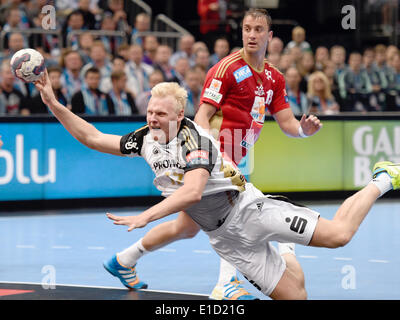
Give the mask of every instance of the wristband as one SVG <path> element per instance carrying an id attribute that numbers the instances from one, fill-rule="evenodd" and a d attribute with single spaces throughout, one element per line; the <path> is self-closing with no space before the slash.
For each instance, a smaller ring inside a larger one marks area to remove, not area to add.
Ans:
<path id="1" fill-rule="evenodd" d="M 301 126 L 300 125 L 298 131 L 299 137 L 303 138 L 307 138 L 309 136 L 307 135 L 303 132 L 303 130 Z"/>

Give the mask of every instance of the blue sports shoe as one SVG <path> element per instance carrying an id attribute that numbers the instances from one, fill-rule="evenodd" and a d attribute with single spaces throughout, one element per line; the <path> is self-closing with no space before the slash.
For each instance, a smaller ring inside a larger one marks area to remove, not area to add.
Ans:
<path id="1" fill-rule="evenodd" d="M 234 276 L 231 281 L 223 286 L 218 284 L 214 289 L 209 298 L 215 300 L 258 300 L 260 299 L 252 295 L 243 288 L 240 281 Z"/>
<path id="2" fill-rule="evenodd" d="M 116 254 L 109 260 L 104 262 L 103 265 L 106 270 L 121 281 L 123 285 L 130 289 L 145 289 L 149 286 L 145 283 L 140 281 L 136 273 L 136 264 L 130 268 L 125 267 L 119 263 Z"/>

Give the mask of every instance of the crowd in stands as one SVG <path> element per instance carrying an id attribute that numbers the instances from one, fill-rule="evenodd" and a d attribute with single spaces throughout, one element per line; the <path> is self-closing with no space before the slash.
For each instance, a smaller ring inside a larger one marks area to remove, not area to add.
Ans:
<path id="1" fill-rule="evenodd" d="M 50 2 L 45 0 L 9 0 L 0 5 L 0 22 L 3 31 L 11 30 L 4 36 L 4 49 L 1 55 L 0 68 L 0 115 L 24 115 L 48 113 L 34 85 L 14 78 L 9 63 L 13 54 L 20 49 L 30 47 L 37 49 L 44 55 L 49 75 L 58 100 L 76 113 L 90 115 L 145 115 L 151 88 L 161 81 L 176 81 L 187 89 L 189 97 L 185 115 L 193 116 L 198 109 L 200 96 L 207 71 L 221 59 L 240 48 L 233 47 L 225 37 L 216 39 L 212 50 L 202 41 L 197 41 L 190 33 L 180 38 L 177 48 L 172 48 L 153 35 L 142 36 L 137 32 L 151 31 L 151 17 L 144 13 L 137 14 L 133 22 L 128 20 L 123 0 L 57 0 L 57 29 L 62 31 L 64 47 L 56 34 L 37 34 L 27 35 L 14 29 L 41 28 L 45 15 L 40 9 Z M 322 46 L 314 48 L 307 42 L 305 29 L 297 25 L 292 32 L 292 40 L 285 44 L 278 36 L 270 41 L 267 52 L 267 60 L 285 75 L 288 100 L 293 111 L 297 115 L 312 113 L 329 115 L 348 112 L 400 111 L 400 53 L 397 47 L 380 44 L 359 52 L 347 52 L 343 46 L 335 45 L 329 48 Z M 90 30 L 122 31 L 126 36 L 97 36 Z"/>

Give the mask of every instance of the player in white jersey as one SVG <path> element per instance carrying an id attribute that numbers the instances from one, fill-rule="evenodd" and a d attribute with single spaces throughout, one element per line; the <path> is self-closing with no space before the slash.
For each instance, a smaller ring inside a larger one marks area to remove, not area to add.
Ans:
<path id="1" fill-rule="evenodd" d="M 183 178 L 188 171 L 200 168 L 205 169 L 210 174 L 204 188 L 201 202 L 188 208 L 190 217 L 201 226 L 204 231 L 216 230 L 222 223 L 232 208 L 234 201 L 238 196 L 239 192 L 244 190 L 245 179 L 235 165 L 228 159 L 223 159 L 215 140 L 199 126 L 187 118 L 183 118 L 177 131 L 177 136 L 165 144 L 159 143 L 159 139 L 155 140 L 148 125 L 122 137 L 120 144 L 121 153 L 131 157 L 142 156 L 151 167 L 155 175 L 154 184 L 162 193 L 164 197 L 170 196 L 184 184 Z M 203 213 L 212 209 L 216 211 L 213 215 L 207 215 Z"/>
<path id="2" fill-rule="evenodd" d="M 389 162 L 378 162 L 374 168 L 374 179 L 365 187 L 344 201 L 332 220 L 323 219 L 318 213 L 305 207 L 296 205 L 281 197 L 264 196 L 250 183 L 246 183 L 239 171 L 223 159 L 215 141 L 199 127 L 183 116 L 187 97 L 186 91 L 175 83 L 160 83 L 152 89 L 152 96 L 148 105 L 147 120 L 148 126 L 122 137 L 103 133 L 67 109 L 55 99 L 47 73 L 42 80 L 36 82 L 36 87 L 40 91 L 43 102 L 47 105 L 55 116 L 76 139 L 88 147 L 99 151 L 117 155 L 143 156 L 156 173 L 155 184 L 167 197 L 159 203 L 153 206 L 136 216 L 118 216 L 107 214 L 115 224 L 129 226 L 128 231 L 146 226 L 150 222 L 180 211 L 186 211 L 208 235 L 212 246 L 219 255 L 233 265 L 252 283 L 265 294 L 274 299 L 306 299 L 305 286 L 299 286 L 296 279 L 287 267 L 283 258 L 269 241 L 290 242 L 313 246 L 334 248 L 348 244 L 376 200 L 387 191 L 400 188 L 400 165 L 395 165 Z M 120 273 L 127 271 L 119 268 Z"/>

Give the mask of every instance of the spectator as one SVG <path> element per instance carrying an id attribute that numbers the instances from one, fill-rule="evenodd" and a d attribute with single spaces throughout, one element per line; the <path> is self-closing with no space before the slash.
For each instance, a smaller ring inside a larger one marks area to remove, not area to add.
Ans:
<path id="1" fill-rule="evenodd" d="M 66 46 L 74 49 L 78 49 L 79 45 L 78 38 L 77 34 L 73 33 L 76 31 L 86 30 L 86 27 L 84 26 L 85 20 L 84 22 L 84 17 L 81 11 L 79 10 L 75 10 L 68 15 L 63 27 L 62 33 L 64 38 L 63 41 Z"/>
<path id="2" fill-rule="evenodd" d="M 207 50 L 208 52 L 208 48 L 205 42 L 201 41 L 197 41 L 193 44 L 192 48 L 191 61 L 191 66 L 195 65 L 195 61 L 194 61 L 197 51 L 202 50 Z"/>
<path id="3" fill-rule="evenodd" d="M 385 109 L 386 99 L 385 94 L 385 90 L 388 86 L 387 78 L 385 76 L 377 67 L 374 63 L 374 50 L 371 48 L 366 48 L 363 53 L 363 64 L 362 68 L 367 74 L 371 83 L 372 87 L 372 91 L 371 95 L 370 104 L 376 108 L 374 109 L 381 111 Z"/>
<path id="4" fill-rule="evenodd" d="M 176 61 L 173 71 L 174 73 L 174 78 L 170 81 L 173 81 L 179 83 L 180 85 L 184 85 L 184 76 L 190 67 L 189 60 L 188 58 L 182 57 Z"/>
<path id="5" fill-rule="evenodd" d="M 267 50 L 268 56 L 271 54 L 277 54 L 281 55 L 283 53 L 284 45 L 283 41 L 278 37 L 273 37 L 271 41 L 269 42 Z"/>
<path id="6" fill-rule="evenodd" d="M 325 65 L 330 58 L 329 55 L 329 51 L 327 47 L 323 46 L 320 46 L 316 49 L 315 54 L 315 66 L 316 70 L 323 71 Z"/>
<path id="7" fill-rule="evenodd" d="M 130 45 L 126 43 L 124 43 L 119 46 L 118 45 L 117 51 L 117 55 L 124 58 L 125 62 L 128 62 L 130 54 L 129 53 L 130 49 Z"/>
<path id="8" fill-rule="evenodd" d="M 200 75 L 194 68 L 190 68 L 185 74 L 185 89 L 187 90 L 188 96 L 187 102 L 185 110 L 185 116 L 194 116 L 197 112 L 199 105 L 202 88 Z"/>
<path id="9" fill-rule="evenodd" d="M 386 80 L 387 85 L 389 85 L 388 80 L 389 82 L 388 78 L 390 77 L 391 71 L 389 66 L 387 65 L 386 60 L 386 46 L 381 44 L 379 44 L 375 46 L 374 51 L 375 54 L 374 65 L 379 71 L 382 78 Z"/>
<path id="10" fill-rule="evenodd" d="M 386 46 L 382 44 L 379 44 L 374 47 L 375 58 L 374 61 L 375 66 L 379 69 L 385 68 L 384 67 L 386 63 Z"/>
<path id="11" fill-rule="evenodd" d="M 197 65 L 202 67 L 206 71 L 208 71 L 209 70 L 211 66 L 210 59 L 210 55 L 208 49 L 201 49 L 196 51 L 194 61 L 194 65 Z"/>
<path id="12" fill-rule="evenodd" d="M 20 19 L 19 27 L 22 29 L 26 29 L 30 27 L 31 26 L 31 22 L 29 19 L 27 12 L 27 7 L 22 3 L 21 2 L 23 1 L 17 1 L 13 0 L 15 1 L 1 1 L 0 14 L 0 24 L 3 25 L 3 29 L 4 31 L 4 27 L 7 23 L 7 21 L 10 16 L 11 10 L 18 10 L 19 12 L 19 21 Z"/>
<path id="13" fill-rule="evenodd" d="M 201 66 L 197 65 L 195 65 L 195 66 L 190 69 L 192 69 L 198 73 L 201 85 L 202 89 L 204 87 L 204 83 L 206 78 L 207 72 Z"/>
<path id="14" fill-rule="evenodd" d="M 25 20 L 24 22 L 23 17 L 23 11 L 22 11 L 17 7 L 10 7 L 8 11 L 7 10 L 6 22 L 3 26 L 3 31 L 9 31 L 9 30 L 14 28 L 21 29 L 27 29 L 31 26 L 30 25 L 29 21 Z"/>
<path id="15" fill-rule="evenodd" d="M 285 71 L 286 87 L 287 94 L 289 101 L 289 103 L 293 113 L 296 115 L 308 114 L 308 102 L 306 93 L 300 89 L 301 77 L 300 73 L 296 67 L 290 67 Z"/>
<path id="16" fill-rule="evenodd" d="M 117 48 L 126 40 L 122 37 L 116 36 L 101 35 L 103 36 L 100 36 L 100 40 L 103 44 L 107 53 L 112 54 L 114 55 L 117 51 Z M 108 13 L 104 13 L 102 18 L 100 26 L 100 30 L 115 32 L 116 30 L 117 25 L 115 21 L 113 19 L 112 15 Z"/>
<path id="17" fill-rule="evenodd" d="M 9 49 L 4 50 L 2 54 L 2 59 L 11 59 L 14 53 L 24 48 L 24 38 L 22 34 L 18 32 L 12 32 L 14 33 L 9 33 L 8 48 Z"/>
<path id="18" fill-rule="evenodd" d="M 108 5 L 108 8 L 103 12 L 106 13 L 110 13 L 114 22 L 116 26 L 116 30 L 124 31 L 127 34 L 131 34 L 132 31 L 130 26 L 129 25 L 127 15 L 124 9 L 124 0 L 109 0 L 107 1 Z"/>
<path id="19" fill-rule="evenodd" d="M 301 86 L 301 90 L 305 92 L 307 91 L 307 84 L 309 76 L 315 71 L 315 63 L 314 56 L 312 52 L 307 51 L 302 54 L 302 56 L 297 65 L 297 69 L 298 69 L 302 78 L 302 81 L 300 85 Z"/>
<path id="20" fill-rule="evenodd" d="M 124 58 L 119 56 L 115 56 L 112 61 L 112 72 L 119 71 L 123 71 L 126 77 L 125 69 L 126 65 Z M 124 91 L 128 93 L 134 98 L 134 94 L 131 88 L 135 86 L 135 83 L 127 79 L 126 84 Z M 104 79 L 104 86 L 107 88 L 112 88 L 112 81 L 111 76 Z"/>
<path id="21" fill-rule="evenodd" d="M 193 46 L 195 42 L 195 38 L 192 35 L 189 34 L 182 36 L 179 41 L 179 50 L 172 54 L 170 61 L 170 64 L 174 67 L 177 60 L 182 57 L 189 59 L 190 64 L 192 65 L 193 63 L 193 56 L 192 58 L 193 50 Z"/>
<path id="22" fill-rule="evenodd" d="M 83 64 L 81 57 L 78 52 L 70 49 L 66 49 L 62 55 L 60 65 L 63 71 L 62 72 L 61 81 L 62 85 L 66 90 L 66 97 L 69 104 L 71 103 L 71 99 L 74 93 L 81 90 L 83 83 L 83 78 L 80 74 Z"/>
<path id="23" fill-rule="evenodd" d="M 9 31 L 12 29 L 27 29 L 29 28 L 29 24 L 24 24 L 21 17 L 21 12 L 19 8 L 15 7 L 13 8 L 11 7 L 7 12 L 6 22 L 3 26 L 2 31 L 4 32 Z M 24 36 L 24 47 L 28 47 L 29 46 L 27 37 Z M 9 33 L 8 35 L 8 32 L 5 36 L 5 40 L 6 48 L 8 45 Z"/>
<path id="24" fill-rule="evenodd" d="M 109 93 L 109 94 L 114 106 L 114 110 L 116 115 L 124 115 L 128 116 L 138 113 L 133 96 L 128 92 L 125 91 L 127 80 L 127 76 L 123 70 L 116 70 L 111 73 L 112 88 Z"/>
<path id="25" fill-rule="evenodd" d="M 150 26 L 151 20 L 150 16 L 146 13 L 139 13 L 135 18 L 134 27 L 131 34 L 132 44 L 144 45 L 144 36 L 140 35 L 138 37 L 138 33 L 142 32 L 146 32 L 150 31 Z"/>
<path id="26" fill-rule="evenodd" d="M 207 43 L 208 48 L 210 51 L 216 39 L 222 35 L 227 33 L 226 17 L 227 9 L 227 1 L 223 0 L 198 0 L 197 7 L 197 12 L 200 18 L 200 32 L 203 37 L 204 42 Z"/>
<path id="27" fill-rule="evenodd" d="M 274 66 L 278 67 L 280 64 L 281 55 L 277 53 L 269 53 L 267 58 L 269 63 Z"/>
<path id="28" fill-rule="evenodd" d="M 130 45 L 129 56 L 129 60 L 126 65 L 125 70 L 128 77 L 128 81 L 131 81 L 133 85 L 132 90 L 135 97 L 142 92 L 146 91 L 150 89 L 149 82 L 149 75 L 154 71 L 153 67 L 143 62 L 143 50 L 141 46 L 136 44 Z"/>
<path id="29" fill-rule="evenodd" d="M 72 108 L 68 103 L 65 95 L 66 91 L 65 88 L 62 87 L 61 82 L 62 69 L 58 67 L 51 67 L 47 69 L 53 90 L 55 96 L 60 103 L 66 106 L 70 109 Z M 37 93 L 33 98 L 29 105 L 30 113 L 33 114 L 49 114 L 49 111 L 47 107 L 43 102 L 39 93 Z"/>
<path id="30" fill-rule="evenodd" d="M 280 58 L 278 68 L 282 73 L 285 73 L 288 68 L 292 66 L 294 66 L 294 60 L 292 56 L 288 53 L 284 53 Z"/>
<path id="31" fill-rule="evenodd" d="M 292 29 L 292 39 L 287 45 L 285 49 L 290 50 L 294 47 L 299 47 L 302 52 L 307 51 L 311 51 L 311 47 L 309 43 L 305 40 L 306 38 L 306 33 L 305 29 L 300 26 L 297 26 Z"/>
<path id="32" fill-rule="evenodd" d="M 343 104 L 340 96 L 339 91 L 337 80 L 335 72 L 336 72 L 336 67 L 335 63 L 330 60 L 326 61 L 325 66 L 323 70 L 324 74 L 327 76 L 329 84 L 330 84 L 331 91 L 333 95 L 339 106 L 342 106 Z"/>
<path id="33" fill-rule="evenodd" d="M 229 54 L 230 46 L 229 41 L 225 38 L 219 38 L 215 41 L 214 46 L 214 53 L 211 55 L 210 60 L 211 65 L 214 65 Z"/>
<path id="34" fill-rule="evenodd" d="M 198 0 L 197 8 L 197 12 L 200 18 L 200 33 L 204 35 L 208 36 L 210 32 L 214 32 L 218 31 L 219 27 L 220 16 L 219 11 L 219 0 Z"/>
<path id="35" fill-rule="evenodd" d="M 1 68 L 0 97 L 0 115 L 29 115 L 28 103 L 23 94 L 19 90 L 14 87 L 15 77 L 11 69 L 10 60 L 3 60 L 1 64 Z"/>
<path id="36" fill-rule="evenodd" d="M 87 29 L 91 30 L 95 29 L 96 21 L 95 15 L 92 11 L 90 7 L 91 0 L 79 0 L 78 6 L 78 10 L 82 13 L 84 22 L 84 28 Z"/>
<path id="37" fill-rule="evenodd" d="M 386 54 L 386 61 L 390 61 L 394 55 L 396 55 L 399 51 L 399 49 L 394 45 L 389 45 L 386 49 L 385 56 Z"/>
<path id="38" fill-rule="evenodd" d="M 165 45 L 159 45 L 157 49 L 155 58 L 155 62 L 153 66 L 156 69 L 161 71 L 165 80 L 166 81 L 170 81 L 174 78 L 174 74 L 173 69 L 169 62 L 170 58 L 172 54 L 172 50 L 169 46 Z"/>
<path id="39" fill-rule="evenodd" d="M 308 89 L 307 94 L 309 101 L 309 112 L 328 115 L 335 114 L 339 113 L 340 108 L 339 106 L 333 97 L 328 79 L 324 73 L 320 71 L 315 71 L 310 77 L 308 84 Z"/>
<path id="40" fill-rule="evenodd" d="M 344 47 L 339 45 L 334 45 L 330 50 L 330 55 L 331 61 L 333 61 L 334 62 L 336 71 L 335 72 L 335 77 L 338 78 L 341 73 L 347 68 L 345 61 L 346 61 L 346 51 Z"/>
<path id="41" fill-rule="evenodd" d="M 100 84 L 101 76 L 100 70 L 95 67 L 90 67 L 92 68 L 87 69 L 84 75 L 84 84 L 82 87 L 82 89 L 74 94 L 71 100 L 72 111 L 76 114 L 97 115 L 103 116 L 106 115 L 114 114 L 114 106 L 112 101 L 109 95 L 105 93 L 98 89 Z"/>
<path id="42" fill-rule="evenodd" d="M 151 89 L 157 84 L 165 81 L 165 79 L 161 71 L 156 69 L 151 73 L 149 77 L 149 81 L 150 89 L 143 92 L 139 94 L 135 101 L 136 101 L 136 105 L 138 110 L 139 115 L 146 115 L 147 111 L 147 107 L 149 100 L 151 96 Z"/>
<path id="43" fill-rule="evenodd" d="M 350 54 L 348 62 L 350 66 L 340 74 L 338 79 L 339 91 L 344 104 L 342 111 L 356 111 L 361 112 L 372 111 L 371 107 L 369 103 L 370 95 L 372 92 L 372 86 L 369 77 L 365 70 L 362 70 L 362 58 L 361 54 L 357 52 L 354 52 Z"/>
<path id="44" fill-rule="evenodd" d="M 153 36 L 146 36 L 144 39 L 143 50 L 144 48 L 144 55 L 143 60 L 146 64 L 153 65 L 159 43 L 157 37 Z"/>
<path id="45" fill-rule="evenodd" d="M 84 65 L 85 65 L 90 62 L 91 62 L 90 53 L 92 47 L 95 41 L 95 39 L 93 35 L 90 31 L 88 31 L 79 35 L 78 40 L 79 44 L 79 48 L 77 50 L 81 57 L 83 61 Z"/>
<path id="46" fill-rule="evenodd" d="M 298 64 L 303 54 L 303 52 L 299 47 L 295 46 L 291 48 L 287 51 L 290 55 L 291 55 L 293 63 L 296 64 Z"/>
<path id="47" fill-rule="evenodd" d="M 109 61 L 108 54 L 104 45 L 101 41 L 95 41 L 92 45 L 90 52 L 90 58 L 91 62 L 90 62 L 83 67 L 81 73 L 82 77 L 90 67 L 95 67 L 100 70 L 101 76 L 100 85 L 99 89 L 104 92 L 108 92 L 111 88 L 106 86 L 106 79 L 111 76 L 112 68 L 111 62 Z"/>
<path id="48" fill-rule="evenodd" d="M 387 92 L 386 99 L 387 97 L 387 106 L 386 111 L 400 111 L 400 55 L 398 52 L 391 55 L 390 59 L 387 63 L 388 67 L 387 74 L 388 83 Z"/>

